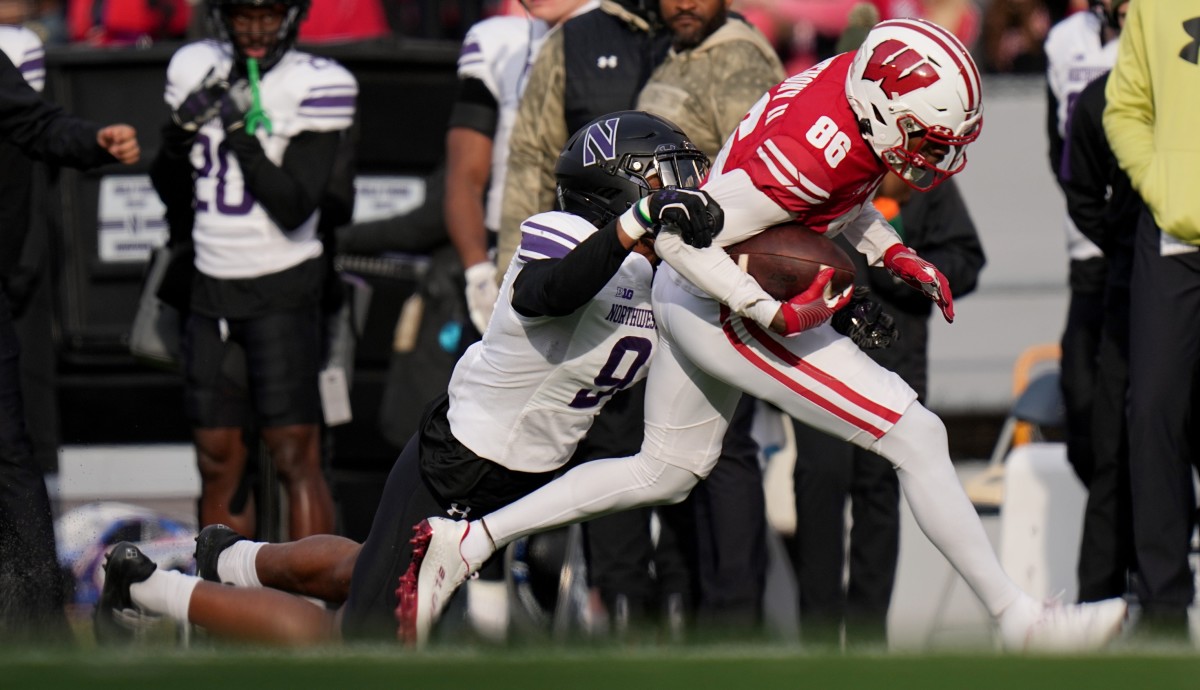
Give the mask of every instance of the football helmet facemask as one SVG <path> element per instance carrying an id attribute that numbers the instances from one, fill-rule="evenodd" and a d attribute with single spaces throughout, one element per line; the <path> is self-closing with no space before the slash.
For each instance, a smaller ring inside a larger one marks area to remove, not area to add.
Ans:
<path id="1" fill-rule="evenodd" d="M 293 47 L 296 41 L 300 25 L 309 9 L 312 0 L 206 0 L 208 15 L 213 30 L 219 39 L 231 45 L 238 62 L 244 63 L 249 56 L 239 41 L 239 37 L 251 40 L 260 39 L 266 48 L 266 54 L 258 59 L 260 70 L 264 72 L 277 64 L 284 54 Z M 235 20 L 234 11 L 239 8 L 278 8 L 283 12 L 277 28 L 272 22 L 264 22 L 256 26 L 242 26 Z"/>
<path id="2" fill-rule="evenodd" d="M 933 23 L 917 19 L 897 19 L 880 22 L 870 31 L 855 56 L 847 76 L 846 95 L 860 125 L 862 136 L 888 168 L 917 190 L 928 190 L 962 170 L 966 163 L 966 147 L 979 136 L 982 124 L 982 96 L 979 72 L 969 52 L 953 34 Z"/>
<path id="3" fill-rule="evenodd" d="M 671 187 L 697 188 L 708 173 L 709 161 L 677 126 L 662 118 L 642 111 L 619 111 L 599 117 L 578 130 L 565 144 L 555 169 L 557 184 L 557 208 L 580 216 L 601 227 L 656 189 Z"/>

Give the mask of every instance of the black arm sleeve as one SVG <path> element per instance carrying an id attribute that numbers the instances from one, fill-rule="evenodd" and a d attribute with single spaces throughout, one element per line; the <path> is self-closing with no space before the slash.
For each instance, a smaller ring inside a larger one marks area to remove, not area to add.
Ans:
<path id="1" fill-rule="evenodd" d="M 566 316 L 590 301 L 617 272 L 630 250 L 620 245 L 614 220 L 582 242 L 561 259 L 548 259 L 533 261 L 525 266 L 515 280 L 511 302 L 515 310 L 524 316 Z"/>
<path id="2" fill-rule="evenodd" d="M 0 54 L 0 134 L 27 155 L 53 164 L 87 168 L 116 161 L 96 141 L 100 125 L 70 116 L 61 108 L 44 101 L 39 94 L 26 83 L 20 72 L 6 55 Z"/>
<path id="3" fill-rule="evenodd" d="M 1105 243 L 1106 212 L 1111 169 L 1113 159 L 1102 124 L 1102 116 L 1106 101 L 1103 91 L 1108 77 L 1102 77 L 1095 80 L 1081 92 L 1069 122 L 1067 156 L 1064 164 L 1063 187 L 1065 193 L 1068 213 L 1073 223 L 1088 239 L 1102 247 Z"/>
<path id="4" fill-rule="evenodd" d="M 459 90 L 449 118 L 448 128 L 461 127 L 475 130 L 494 140 L 499 114 L 499 105 L 491 92 L 481 80 L 473 78 L 465 78 L 459 80 Z"/>
<path id="5" fill-rule="evenodd" d="M 317 210 L 329 181 L 343 131 L 321 132 L 303 132 L 291 139 L 285 152 L 281 166 L 277 166 L 268 159 L 257 138 L 247 133 L 243 128 L 226 135 L 227 145 L 235 154 L 244 175 L 246 186 L 275 222 L 286 231 L 295 230 Z"/>
<path id="6" fill-rule="evenodd" d="M 165 215 L 170 233 L 169 243 L 176 247 L 190 243 L 194 216 L 194 172 L 188 156 L 196 134 L 182 129 L 169 120 L 162 128 L 160 149 L 152 162 L 149 173 L 152 184 L 166 208 Z"/>

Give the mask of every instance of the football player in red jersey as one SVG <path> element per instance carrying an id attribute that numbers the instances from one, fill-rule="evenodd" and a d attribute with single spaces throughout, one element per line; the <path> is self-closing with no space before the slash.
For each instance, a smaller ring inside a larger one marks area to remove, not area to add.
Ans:
<path id="1" fill-rule="evenodd" d="M 1045 605 L 1031 598 L 1005 574 L 952 467 L 944 425 L 896 374 L 881 367 L 827 323 L 849 297 L 827 288 L 832 271 L 824 271 L 807 291 L 783 303 L 772 298 L 721 249 L 788 220 L 831 234 L 844 233 L 858 250 L 934 300 L 948 322 L 954 320 L 950 291 L 943 274 L 907 247 L 869 201 L 889 170 L 917 188 L 930 189 L 965 167 L 967 146 L 978 137 L 982 120 L 981 82 L 972 56 L 950 32 L 922 20 L 891 20 L 874 26 L 859 51 L 838 55 L 773 87 L 750 111 L 722 149 L 703 188 L 722 206 L 726 222 L 713 247 L 697 250 L 663 237 L 655 247 L 665 263 L 654 283 L 653 302 L 661 345 L 648 379 L 644 444 L 637 456 L 586 463 L 517 502 L 472 522 L 432 518 L 418 526 L 418 632 L 434 620 L 456 586 L 500 545 L 535 532 L 634 506 L 681 501 L 713 468 L 729 418 L 742 391 L 772 403 L 800 421 L 883 455 L 895 465 L 904 491 L 922 529 L 970 585 L 997 622 L 1002 642 L 1011 649 L 1086 650 L 1102 646 L 1119 632 L 1127 609 L 1122 599 L 1075 606 Z"/>

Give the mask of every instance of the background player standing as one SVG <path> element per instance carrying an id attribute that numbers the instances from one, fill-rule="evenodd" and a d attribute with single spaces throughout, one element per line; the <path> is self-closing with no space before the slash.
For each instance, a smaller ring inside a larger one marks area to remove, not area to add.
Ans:
<path id="1" fill-rule="evenodd" d="M 224 523 L 249 536 L 255 532 L 253 503 L 238 494 L 248 455 L 242 429 L 253 427 L 260 433 L 285 488 L 289 510 L 288 534 L 293 538 L 334 530 L 333 502 L 321 466 L 318 379 L 323 343 L 320 301 L 326 270 L 317 229 L 320 203 L 330 181 L 338 151 L 354 117 L 358 83 L 337 63 L 291 49 L 309 0 L 207 0 L 210 19 L 220 38 L 186 45 L 173 56 L 168 71 L 165 99 L 173 114 L 163 131 L 163 146 L 152 167 L 152 179 L 167 208 L 173 242 L 192 242 L 196 269 L 184 339 L 186 410 L 192 425 L 202 483 L 199 511 L 200 524 Z"/>

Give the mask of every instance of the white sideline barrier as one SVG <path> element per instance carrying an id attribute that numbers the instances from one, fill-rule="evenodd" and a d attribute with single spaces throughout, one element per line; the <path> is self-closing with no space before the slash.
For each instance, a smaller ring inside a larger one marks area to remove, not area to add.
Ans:
<path id="1" fill-rule="evenodd" d="M 1059 596 L 1063 602 L 1074 602 L 1078 593 L 1076 572 L 1087 494 L 1067 460 L 1065 445 L 1061 443 L 1030 443 L 1014 448 L 1005 461 L 1005 493 L 1000 512 L 1001 534 L 999 553 L 1002 565 L 1018 586 L 1038 599 Z"/>
<path id="2" fill-rule="evenodd" d="M 149 444 L 145 445 L 113 445 L 63 446 L 59 452 L 59 473 L 48 477 L 47 486 L 60 514 L 77 506 L 94 501 L 123 501 L 173 514 L 194 515 L 200 491 L 200 481 L 194 449 L 190 444 Z"/>

